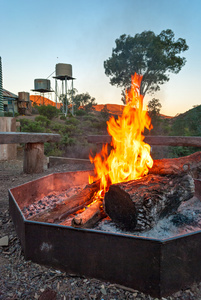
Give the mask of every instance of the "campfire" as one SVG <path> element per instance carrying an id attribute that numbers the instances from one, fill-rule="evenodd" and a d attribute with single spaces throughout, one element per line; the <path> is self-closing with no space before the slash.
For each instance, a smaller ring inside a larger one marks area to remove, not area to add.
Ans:
<path id="1" fill-rule="evenodd" d="M 171 159 L 152 160 L 150 153 L 150 145 L 144 142 L 144 128 L 151 129 L 151 121 L 143 107 L 143 98 L 139 93 L 142 77 L 136 74 L 132 79 L 131 89 L 126 93 L 127 101 L 122 117 L 116 120 L 112 117 L 108 122 L 108 133 L 112 136 L 111 151 L 105 144 L 101 152 L 90 159 L 95 167 L 95 171 L 82 171 L 51 174 L 33 181 L 9 190 L 9 207 L 16 231 L 20 239 L 26 260 L 30 260 L 59 269 L 64 270 L 70 274 L 82 275 L 105 280 L 138 290 L 156 297 L 165 297 L 178 290 L 187 287 L 194 282 L 201 280 L 201 262 L 200 258 L 201 236 L 201 181 L 197 179 L 201 169 L 201 152 L 197 152 L 189 156 Z M 179 230 L 167 232 L 174 226 Z M 163 235 L 154 235 L 161 231 L 163 229 Z"/>
<path id="2" fill-rule="evenodd" d="M 75 189 L 73 195 L 69 196 L 69 191 L 66 191 L 66 196 L 58 195 L 51 201 L 46 201 L 46 206 L 43 204 L 44 200 L 40 199 L 36 205 L 36 209 L 25 207 L 23 211 L 29 212 L 26 216 L 30 220 L 52 223 L 77 227 L 92 228 L 102 219 L 111 220 L 119 228 L 125 231 L 140 231 L 149 230 L 155 226 L 159 220 L 176 211 L 183 201 L 186 201 L 192 198 L 194 194 L 194 179 L 188 174 L 191 167 L 191 171 L 197 168 L 196 161 L 199 165 L 201 154 L 197 153 L 186 158 L 153 161 L 150 154 L 151 146 L 144 142 L 144 131 L 146 127 L 149 131 L 152 128 L 151 121 L 147 112 L 143 107 L 143 97 L 140 93 L 140 87 L 142 76 L 135 74 L 132 78 L 131 87 L 126 93 L 126 105 L 121 116 L 116 120 L 112 116 L 107 123 L 108 131 L 112 138 L 110 154 L 107 144 L 103 145 L 101 152 L 94 157 L 89 156 L 91 161 L 95 167 L 93 176 L 89 176 L 89 184 L 82 189 Z"/>
<path id="3" fill-rule="evenodd" d="M 126 92 L 126 106 L 124 107 L 123 114 L 116 120 L 112 116 L 107 123 L 107 128 L 108 132 L 112 137 L 112 141 L 111 143 L 112 149 L 109 155 L 108 154 L 107 145 L 104 145 L 100 154 L 97 154 L 94 158 L 90 157 L 91 161 L 95 166 L 96 179 L 101 179 L 101 188 L 106 192 L 111 184 L 137 179 L 147 174 L 149 170 L 153 165 L 153 161 L 150 155 L 150 151 L 151 147 L 143 141 L 144 139 L 143 133 L 145 128 L 150 129 L 152 128 L 151 121 L 146 110 L 143 110 L 143 96 L 139 93 L 142 76 L 135 74 L 132 78 L 131 86 L 130 90 Z M 94 177 L 92 177 L 90 181 L 94 181 Z"/>

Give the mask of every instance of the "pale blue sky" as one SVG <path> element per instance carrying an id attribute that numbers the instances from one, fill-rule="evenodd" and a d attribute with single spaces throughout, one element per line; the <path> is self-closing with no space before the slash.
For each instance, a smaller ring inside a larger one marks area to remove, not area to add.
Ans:
<path id="1" fill-rule="evenodd" d="M 34 87 L 34 78 L 47 78 L 55 69 L 57 63 L 73 64 L 74 87 L 81 93 L 88 92 L 99 104 L 112 103 L 122 104 L 121 99 L 121 89 L 110 85 L 109 78 L 104 74 L 103 62 L 111 56 L 112 50 L 115 45 L 115 39 L 119 38 L 121 34 L 129 34 L 133 36 L 145 30 L 152 30 L 157 34 L 166 29 L 172 29 L 176 39 L 180 37 L 185 38 L 190 49 L 183 54 L 187 59 L 187 63 L 179 74 L 171 75 L 170 81 L 161 87 L 161 92 L 151 97 L 158 97 L 162 104 L 162 114 L 173 115 L 183 112 L 201 103 L 200 89 L 201 81 L 201 0 L 84 0 L 0 0 L 0 10 L 1 14 L 0 21 L 0 54 L 2 58 L 3 72 L 3 84 L 4 88 L 16 94 L 21 91 L 31 92 Z M 54 89 L 54 81 L 51 77 L 51 87 Z M 145 96 L 145 103 L 151 98 Z M 53 94 L 50 98 L 54 99 Z"/>

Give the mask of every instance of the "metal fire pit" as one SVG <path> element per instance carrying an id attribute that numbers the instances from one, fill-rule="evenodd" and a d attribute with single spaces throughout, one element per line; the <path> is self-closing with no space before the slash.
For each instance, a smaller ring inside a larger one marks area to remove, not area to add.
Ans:
<path id="1" fill-rule="evenodd" d="M 141 291 L 154 297 L 162 297 L 167 296 L 183 288 L 187 287 L 193 283 L 201 281 L 201 231 L 162 240 L 158 239 L 133 236 L 126 234 L 109 233 L 91 229 L 77 229 L 72 227 L 31 221 L 26 220 L 21 211 L 25 205 L 29 205 L 52 191 L 61 191 L 73 185 L 81 185 L 88 182 L 88 174 L 92 171 L 81 171 L 77 172 L 55 173 L 27 183 L 9 190 L 9 199 L 10 213 L 12 217 L 16 231 L 20 239 L 26 260 L 29 260 L 65 271 L 71 274 L 83 275 L 87 277 L 95 278 L 126 286 Z M 201 199 L 201 181 L 195 179 L 196 191 L 196 196 Z"/>

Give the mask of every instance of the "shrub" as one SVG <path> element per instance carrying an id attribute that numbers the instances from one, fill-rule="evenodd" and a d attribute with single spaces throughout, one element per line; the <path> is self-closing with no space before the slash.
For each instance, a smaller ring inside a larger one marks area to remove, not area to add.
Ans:
<path id="1" fill-rule="evenodd" d="M 87 121 L 83 121 L 82 126 L 83 124 L 83 128 L 92 128 L 93 125 L 91 121 L 89 120 L 85 120 Z"/>
<path id="2" fill-rule="evenodd" d="M 107 123 L 104 121 L 100 121 L 100 122 L 93 124 L 93 127 L 97 129 L 97 130 L 106 131 L 107 129 Z"/>
<path id="3" fill-rule="evenodd" d="M 193 147 L 188 147 L 178 146 L 176 147 L 169 147 L 169 157 L 178 157 L 187 156 L 201 150 L 201 148 Z"/>
<path id="4" fill-rule="evenodd" d="M 64 120 L 65 121 L 66 120 L 66 116 L 65 115 L 61 115 L 63 116 L 60 116 L 60 120 Z"/>
<path id="5" fill-rule="evenodd" d="M 32 121 L 27 119 L 22 119 L 21 121 L 20 119 L 21 127 L 21 131 L 24 132 L 30 132 L 41 133 L 45 132 L 45 128 L 41 126 L 41 123 L 36 121 Z"/>
<path id="6" fill-rule="evenodd" d="M 44 152 L 46 156 L 62 156 L 62 150 L 59 149 L 57 144 L 55 143 L 44 143 Z"/>
<path id="7" fill-rule="evenodd" d="M 63 125 L 57 122 L 53 122 L 55 123 L 51 123 L 50 128 L 53 130 L 59 132 L 57 131 L 61 131 L 61 132 L 65 130 L 64 127 L 65 129 L 65 125 Z"/>
<path id="8" fill-rule="evenodd" d="M 89 115 L 85 115 L 83 118 L 84 121 L 99 122 L 99 118 L 91 114 L 87 114 Z"/>
<path id="9" fill-rule="evenodd" d="M 13 117 L 13 112 L 4 112 L 4 116 L 7 117 Z M 15 112 L 14 113 L 14 117 L 18 117 L 19 115 L 19 113 Z"/>
<path id="10" fill-rule="evenodd" d="M 38 107 L 39 114 L 45 116 L 49 119 L 52 120 L 50 119 L 54 119 L 53 118 L 58 116 L 60 111 L 55 107 L 50 105 L 42 105 Z"/>
<path id="11" fill-rule="evenodd" d="M 71 124 L 74 125 L 78 125 L 79 124 L 79 120 L 73 117 L 71 117 L 67 119 L 66 122 L 67 125 Z"/>
<path id="12" fill-rule="evenodd" d="M 70 146 L 75 144 L 76 142 L 74 141 L 76 140 L 68 136 L 68 134 L 64 134 L 62 137 L 61 141 L 60 142 L 61 145 L 66 145 L 64 146 L 69 145 L 70 145 Z"/>
<path id="13" fill-rule="evenodd" d="M 19 119 L 21 120 L 17 120 L 19 121 L 21 126 L 23 126 L 28 124 L 32 121 L 28 119 Z"/>
<path id="14" fill-rule="evenodd" d="M 82 109 L 78 110 L 76 112 L 77 117 L 78 116 L 83 116 L 87 114 L 87 112 Z"/>
<path id="15" fill-rule="evenodd" d="M 4 112 L 4 116 L 7 117 L 13 117 L 13 112 Z"/>
<path id="16" fill-rule="evenodd" d="M 42 126 L 48 126 L 50 123 L 50 121 L 46 116 L 40 115 L 36 117 L 35 116 L 35 121 L 39 122 L 39 124 L 40 122 Z"/>
<path id="17" fill-rule="evenodd" d="M 108 110 L 106 106 L 104 106 L 104 107 L 101 111 L 101 115 L 103 119 L 108 120 L 110 115 Z"/>
<path id="18" fill-rule="evenodd" d="M 47 128 L 46 131 L 46 133 L 52 133 L 51 129 Z"/>
<path id="19" fill-rule="evenodd" d="M 77 127 L 72 124 L 68 125 L 66 125 L 63 132 L 66 133 L 72 134 L 75 133 L 76 129 L 76 128 Z"/>

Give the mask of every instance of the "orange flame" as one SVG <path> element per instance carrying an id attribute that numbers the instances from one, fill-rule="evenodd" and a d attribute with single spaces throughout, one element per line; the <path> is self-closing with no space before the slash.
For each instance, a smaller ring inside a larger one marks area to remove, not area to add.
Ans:
<path id="1" fill-rule="evenodd" d="M 101 152 L 97 154 L 94 158 L 90 156 L 91 163 L 94 163 L 95 169 L 95 177 L 90 177 L 89 182 L 99 179 L 101 180 L 101 188 L 105 191 L 108 189 L 110 184 L 136 179 L 146 175 L 153 164 L 153 161 L 150 155 L 150 145 L 143 142 L 144 138 L 143 133 L 145 128 L 150 129 L 152 128 L 151 121 L 147 113 L 147 111 L 143 110 L 143 97 L 140 93 L 140 85 L 142 80 L 142 76 L 135 73 L 135 75 L 131 77 L 131 86 L 130 90 L 126 91 L 126 104 L 121 117 L 120 115 L 116 121 L 113 115 L 107 123 L 107 131 L 112 137 L 112 141 L 111 143 L 112 149 L 109 155 L 107 145 L 103 145 Z"/>

